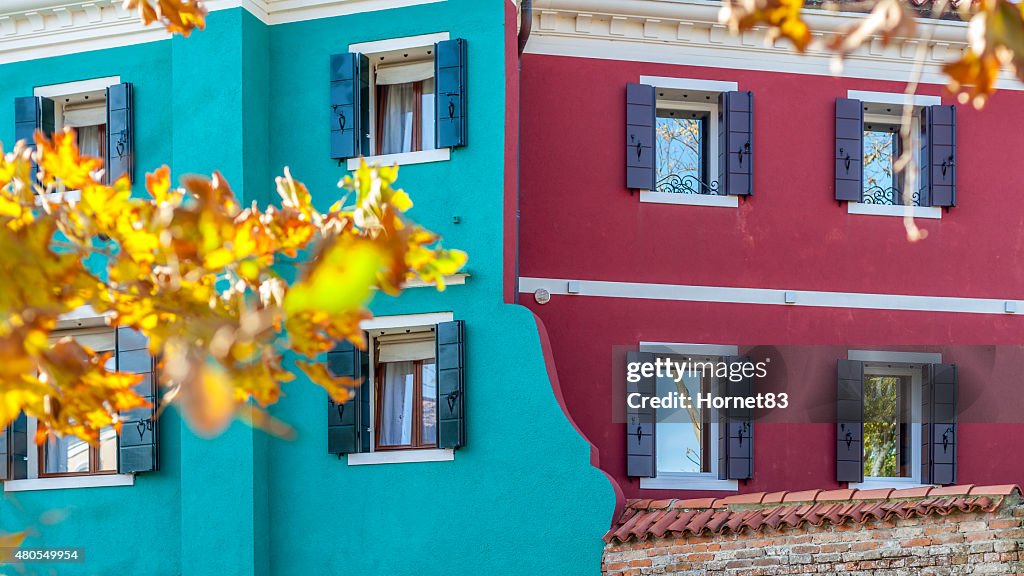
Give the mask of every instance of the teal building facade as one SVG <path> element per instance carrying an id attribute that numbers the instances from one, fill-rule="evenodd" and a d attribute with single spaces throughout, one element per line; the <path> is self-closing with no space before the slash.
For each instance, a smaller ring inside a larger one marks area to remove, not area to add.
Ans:
<path id="1" fill-rule="evenodd" d="M 377 296 L 371 306 L 376 319 L 365 325 L 374 353 L 429 365 L 431 357 L 410 360 L 400 333 L 429 335 L 436 323 L 463 321 L 464 442 L 456 449 L 382 449 L 387 444 L 430 443 L 426 429 L 389 442 L 371 425 L 371 453 L 330 454 L 326 392 L 298 376 L 271 413 L 296 429 L 297 438 L 288 441 L 238 423 L 213 440 L 196 436 L 171 408 L 158 421 L 159 465 L 156 471 L 88 476 L 42 474 L 50 460 L 34 447 L 10 450 L 9 459 L 23 458 L 32 471 L 6 481 L 0 507 L 0 532 L 29 531 L 26 546 L 82 548 L 84 562 L 0 566 L 0 574 L 285 576 L 323 574 L 591 574 L 600 571 L 602 540 L 616 501 L 612 484 L 593 466 L 591 448 L 563 413 L 543 351 L 544 332 L 531 311 L 509 302 L 514 254 L 515 159 L 517 6 L 505 0 L 388 0 L 212 2 L 206 29 L 185 39 L 142 27 L 112 3 L 21 1 L 6 21 L 17 40 L 0 40 L 0 103 L 0 139 L 10 151 L 19 120 L 15 100 L 29 96 L 53 99 L 66 126 L 99 114 L 82 98 L 128 82 L 132 86 L 131 146 L 135 194 L 144 195 L 144 175 L 167 163 L 175 176 L 220 170 L 245 204 L 274 202 L 273 178 L 287 168 L 310 188 L 322 210 L 339 198 L 337 183 L 355 161 L 331 153 L 341 124 L 332 83 L 332 56 L 357 52 L 366 56 L 372 105 L 397 107 L 397 121 L 371 109 L 358 126 L 375 136 L 358 152 L 402 165 L 399 181 L 416 203 L 409 216 L 443 236 L 445 245 L 469 252 L 469 263 L 444 292 L 411 285 L 399 298 Z M 455 114 L 430 98 L 442 78 L 431 63 L 437 44 L 458 39 L 465 45 L 462 110 Z M 463 118 L 461 145 L 438 148 L 436 135 L 445 116 Z M 102 130 L 92 144 L 109 156 L 128 142 Z M 424 368 L 418 401 L 431 384 Z M 384 375 L 369 375 L 371 387 L 384 385 Z M 427 421 L 429 417 L 427 402 L 413 412 Z"/>

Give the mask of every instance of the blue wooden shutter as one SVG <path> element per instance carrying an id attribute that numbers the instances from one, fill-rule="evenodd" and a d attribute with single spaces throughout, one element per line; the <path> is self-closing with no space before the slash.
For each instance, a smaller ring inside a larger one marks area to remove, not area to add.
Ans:
<path id="1" fill-rule="evenodd" d="M 837 98 L 836 102 L 835 123 L 836 127 L 835 142 L 835 199 L 839 201 L 861 202 L 863 193 L 863 171 L 862 167 L 863 147 L 863 107 L 861 101 L 847 98 Z"/>
<path id="2" fill-rule="evenodd" d="M 455 449 L 466 445 L 465 412 L 465 326 L 462 320 L 441 323 L 437 325 L 436 359 L 437 379 L 437 447 Z"/>
<path id="3" fill-rule="evenodd" d="M 363 383 L 354 390 L 355 394 L 348 402 L 341 404 L 334 402 L 328 395 L 328 454 L 343 454 L 369 452 L 371 438 L 370 415 L 371 384 L 369 380 L 369 361 L 367 352 L 359 349 L 349 342 L 343 342 L 327 354 L 328 371 L 335 376 L 350 378 Z"/>
<path id="4" fill-rule="evenodd" d="M 837 394 L 837 456 L 836 460 L 837 482 L 863 482 L 863 364 L 859 361 L 841 359 L 838 363 Z"/>
<path id="5" fill-rule="evenodd" d="M 152 405 L 146 408 L 139 408 L 122 414 L 122 427 L 119 442 L 118 473 L 135 473 L 159 470 L 158 426 L 157 411 L 159 400 L 159 390 L 154 359 L 148 349 L 148 338 L 139 332 L 122 326 L 116 332 L 116 365 L 119 372 L 139 374 L 143 376 L 142 381 L 135 386 L 135 390 Z"/>
<path id="6" fill-rule="evenodd" d="M 332 158 L 341 161 L 348 158 L 370 155 L 369 83 L 370 79 L 369 62 L 366 56 L 356 53 L 343 53 L 330 56 L 331 153 Z"/>
<path id="7" fill-rule="evenodd" d="M 17 97 L 15 101 L 15 141 L 24 140 L 29 148 L 35 149 L 34 138 L 34 133 L 38 130 L 49 136 L 54 132 L 54 104 L 52 100 L 42 97 Z M 33 180 L 35 179 L 36 165 L 32 165 Z"/>
<path id="8" fill-rule="evenodd" d="M 5 480 L 10 479 L 10 444 L 11 426 L 6 426 L 0 433 L 0 480 Z"/>
<path id="9" fill-rule="evenodd" d="M 465 39 L 459 38 L 435 43 L 435 113 L 436 117 L 435 136 L 435 148 L 449 148 L 467 145 L 467 44 Z"/>
<path id="10" fill-rule="evenodd" d="M 108 183 L 113 183 L 123 176 L 127 176 L 130 182 L 134 180 L 134 135 L 133 112 L 133 86 L 129 83 L 122 83 L 106 88 L 106 111 L 107 133 L 105 168 L 105 172 Z"/>
<path id="11" fill-rule="evenodd" d="M 10 461 L 9 478 L 14 479 L 28 479 L 28 453 L 30 440 L 28 434 L 28 417 L 22 412 L 10 426 L 9 446 L 10 456 Z"/>
<path id="12" fill-rule="evenodd" d="M 957 460 L 956 455 L 958 380 L 957 366 L 950 364 L 933 364 L 928 367 L 927 376 L 922 387 L 922 474 L 921 483 L 926 484 L 937 484 L 942 485 L 955 484 L 957 480 Z"/>
<path id="13" fill-rule="evenodd" d="M 638 408 L 629 407 L 628 397 L 632 394 L 639 394 L 650 399 L 656 395 L 656 380 L 654 376 L 646 377 L 638 373 L 639 381 L 631 382 L 626 377 L 626 439 L 627 475 L 633 477 L 655 477 L 657 469 L 656 464 L 655 438 L 656 428 L 656 411 L 648 405 Z M 653 363 L 656 359 L 655 354 L 650 352 L 627 352 L 627 365 Z"/>
<path id="14" fill-rule="evenodd" d="M 925 205 L 951 207 L 956 205 L 956 111 L 955 106 L 935 105 L 926 107 L 922 111 L 921 191 Z"/>
<path id="15" fill-rule="evenodd" d="M 745 480 L 753 478 L 753 409 L 741 408 L 728 408 L 719 411 L 718 426 L 719 439 L 718 468 L 719 479 L 738 480 Z M 742 377 L 737 382 L 727 377 L 720 385 L 719 395 L 727 397 L 747 398 L 753 396 L 752 378 Z M 750 363 L 750 356 L 731 356 L 722 359 L 731 366 L 735 363 Z"/>
<path id="16" fill-rule="evenodd" d="M 626 85 L 626 188 L 640 190 L 655 190 L 655 155 L 654 148 L 656 120 L 656 94 L 653 86 L 633 83 Z"/>
<path id="17" fill-rule="evenodd" d="M 753 195 L 753 92 L 725 92 L 720 95 L 719 158 L 719 192 L 727 195 Z"/>

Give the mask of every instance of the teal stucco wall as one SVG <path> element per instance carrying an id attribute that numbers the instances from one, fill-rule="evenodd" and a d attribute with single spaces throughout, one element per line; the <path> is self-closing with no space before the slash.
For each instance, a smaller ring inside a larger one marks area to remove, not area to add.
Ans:
<path id="1" fill-rule="evenodd" d="M 454 150 L 449 161 L 402 167 L 399 181 L 416 203 L 409 216 L 442 235 L 446 245 L 469 251 L 468 280 L 441 293 L 427 288 L 410 289 L 397 298 L 377 296 L 371 308 L 377 316 L 447 311 L 466 322 L 467 444 L 448 462 L 355 466 L 326 453 L 326 393 L 298 377 L 272 412 L 297 429 L 297 440 L 281 440 L 238 424 L 216 439 L 197 438 L 171 410 L 161 421 L 161 471 L 137 477 L 133 487 L 10 493 L 0 503 L 0 530 L 33 527 L 32 545 L 84 546 L 88 561 L 79 565 L 39 566 L 39 574 L 267 575 L 358 574 L 593 574 L 599 572 L 602 542 L 616 499 L 605 476 L 590 465 L 590 447 L 569 424 L 551 390 L 534 315 L 524 308 L 503 303 L 503 207 L 507 166 L 505 113 L 506 49 L 505 0 L 449 0 L 438 3 L 269 26 L 239 8 L 211 13 L 206 31 L 181 39 L 0 66 L 0 102 L 31 93 L 34 86 L 112 75 L 135 84 L 137 176 L 169 162 L 176 175 L 220 169 L 244 201 L 271 202 L 275 196 L 272 178 L 286 167 L 309 186 L 321 208 L 328 208 L 340 195 L 336 184 L 346 171 L 329 157 L 328 57 L 353 43 L 440 32 L 467 39 L 469 50 L 469 146 Z M 6 143 L 13 133 L 13 106 L 0 106 L 0 139 Z"/>

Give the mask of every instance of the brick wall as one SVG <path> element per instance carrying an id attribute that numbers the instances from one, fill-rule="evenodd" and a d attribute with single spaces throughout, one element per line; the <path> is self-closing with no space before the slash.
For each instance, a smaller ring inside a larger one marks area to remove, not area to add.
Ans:
<path id="1" fill-rule="evenodd" d="M 761 530 L 696 536 L 689 534 L 627 542 L 613 541 L 605 547 L 603 563 L 603 574 L 619 576 L 713 574 L 732 575 L 822 574 L 931 575 L 990 574 L 1024 574 L 1024 504 L 1018 494 L 1004 497 L 999 507 L 991 511 L 952 512 L 945 516 L 938 514 L 907 518 L 871 519 L 863 524 L 847 523 L 837 526 L 825 521 L 818 527 L 807 522 L 793 529 L 782 523 L 778 528 L 765 527 Z"/>

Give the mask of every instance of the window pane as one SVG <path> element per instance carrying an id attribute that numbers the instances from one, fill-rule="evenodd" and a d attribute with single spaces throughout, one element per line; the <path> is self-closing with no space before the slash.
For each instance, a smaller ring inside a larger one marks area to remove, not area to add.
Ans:
<path id="1" fill-rule="evenodd" d="M 899 136 L 890 126 L 874 129 L 864 130 L 863 170 L 864 182 L 863 202 L 867 203 L 891 205 L 898 204 L 897 177 L 894 167 Z"/>
<path id="2" fill-rule="evenodd" d="M 704 179 L 706 114 L 677 110 L 657 110 L 655 155 L 656 161 L 656 189 L 660 192 L 687 193 L 708 193 Z"/>
<path id="3" fill-rule="evenodd" d="M 436 402 L 437 387 L 436 386 L 436 364 L 432 361 L 425 361 L 422 366 L 422 423 L 421 436 L 423 444 L 428 445 L 436 445 L 436 423 L 437 419 Z"/>
<path id="4" fill-rule="evenodd" d="M 381 364 L 384 374 L 384 384 L 380 394 L 381 403 L 380 412 L 381 416 L 380 429 L 380 446 L 395 446 L 411 444 L 414 373 L 414 362 L 393 362 Z"/>
<path id="5" fill-rule="evenodd" d="M 77 142 L 81 154 L 96 157 L 103 157 L 103 151 L 102 141 L 105 134 L 105 125 L 93 126 L 83 126 L 76 128 L 77 136 Z"/>
<path id="6" fill-rule="evenodd" d="M 116 432 L 113 427 L 106 427 L 100 430 L 100 437 L 98 449 L 98 471 L 117 471 L 117 447 L 118 445 Z"/>
<path id="7" fill-rule="evenodd" d="M 910 397 L 910 378 L 901 376 L 878 376 L 866 375 L 864 381 L 864 477 L 912 477 L 911 464 L 912 449 L 910 432 L 911 416 L 909 403 Z"/>
<path id="8" fill-rule="evenodd" d="M 422 150 L 430 150 L 435 149 L 435 86 L 433 77 L 422 81 L 422 104 L 421 127 Z"/>
<path id="9" fill-rule="evenodd" d="M 44 472 L 49 473 L 87 473 L 90 469 L 90 455 L 89 444 L 78 438 L 67 436 L 59 438 L 52 436 L 47 440 L 44 450 L 45 456 Z"/>
<path id="10" fill-rule="evenodd" d="M 691 473 L 710 472 L 709 436 L 707 432 L 710 425 L 706 422 L 701 411 L 693 401 L 692 406 L 683 408 L 658 408 L 656 446 L 658 471 Z M 677 392 L 695 399 L 698 393 L 705 391 L 704 381 L 699 372 L 685 370 L 680 382 L 675 382 L 678 376 L 658 378 L 656 384 L 658 398 Z M 684 359 L 677 360 L 682 363 Z"/>

